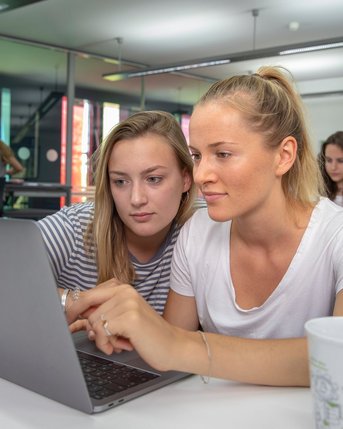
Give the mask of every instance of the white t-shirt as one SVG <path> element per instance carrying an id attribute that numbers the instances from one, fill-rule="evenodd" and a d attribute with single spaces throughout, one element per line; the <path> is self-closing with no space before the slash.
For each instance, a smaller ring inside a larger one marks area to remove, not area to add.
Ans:
<path id="1" fill-rule="evenodd" d="M 248 310 L 240 308 L 235 301 L 235 294 L 230 272 L 230 250 L 229 246 L 231 221 L 219 223 L 210 219 L 206 209 L 199 209 L 182 229 L 174 250 L 171 279 L 171 288 L 178 294 L 195 297 L 199 320 L 205 331 L 249 338 L 287 338 L 304 336 L 304 323 L 311 318 L 332 315 L 335 296 L 343 287 L 343 209 L 326 198 L 322 198 L 313 211 L 310 221 L 297 251 L 287 271 L 277 287 L 263 305 Z"/>

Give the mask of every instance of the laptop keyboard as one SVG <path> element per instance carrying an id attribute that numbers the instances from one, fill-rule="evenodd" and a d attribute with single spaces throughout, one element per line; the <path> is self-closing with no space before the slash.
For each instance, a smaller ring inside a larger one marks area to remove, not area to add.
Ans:
<path id="1" fill-rule="evenodd" d="M 91 355 L 78 351 L 78 355 L 90 396 L 95 399 L 103 399 L 117 393 L 122 392 L 133 387 L 147 382 L 155 378 L 159 377 L 159 375 L 122 364 L 113 362 Z"/>

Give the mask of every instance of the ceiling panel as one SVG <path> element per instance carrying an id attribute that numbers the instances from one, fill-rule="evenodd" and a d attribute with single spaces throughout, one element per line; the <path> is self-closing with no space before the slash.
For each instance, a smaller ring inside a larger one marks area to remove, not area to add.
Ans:
<path id="1" fill-rule="evenodd" d="M 115 71 L 179 63 L 211 57 L 222 57 L 254 51 L 258 52 L 275 47 L 343 37 L 343 0 L 302 0 L 243 0 L 239 2 L 227 0 L 175 0 L 171 2 L 156 0 L 44 0 L 0 13 L 0 78 L 4 82 L 30 79 L 37 86 L 63 87 L 66 80 L 66 51 L 77 52 L 75 79 L 77 86 L 115 94 L 125 94 L 139 98 L 142 93 L 142 80 L 137 78 L 116 82 L 106 82 L 101 75 Z M 307 84 L 313 82 L 313 90 L 325 92 L 325 81 L 334 80 L 339 86 L 343 76 L 343 52 L 342 48 L 303 54 L 265 57 L 252 60 L 241 60 L 228 65 L 196 69 L 187 74 L 164 74 L 144 78 L 144 96 L 153 100 L 191 105 L 195 102 L 213 80 L 239 73 L 254 72 L 262 64 L 281 65 L 290 70 L 299 84 Z M 253 16 L 252 10 L 257 10 L 257 16 Z M 298 28 L 294 32 L 289 28 Z"/>

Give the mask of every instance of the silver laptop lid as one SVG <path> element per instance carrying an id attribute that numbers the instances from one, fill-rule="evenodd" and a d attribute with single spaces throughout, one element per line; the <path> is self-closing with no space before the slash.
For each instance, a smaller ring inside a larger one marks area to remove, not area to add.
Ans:
<path id="1" fill-rule="evenodd" d="M 0 327 L 0 377 L 22 386 L 67 405 L 88 413 L 103 411 L 190 375 L 175 371 L 159 373 L 150 367 L 134 352 L 126 352 L 109 357 L 104 355 L 83 334 L 71 336 L 60 304 L 60 300 L 44 243 L 39 229 L 32 220 L 0 219 Z M 91 399 L 81 369 L 74 344 L 78 350 L 135 368 L 159 374 L 157 378 L 101 400 Z"/>
<path id="2" fill-rule="evenodd" d="M 55 283 L 43 242 L 38 228 L 33 221 L 24 220 L 0 219 L 0 334 L 0 376 L 10 381 L 60 402 L 88 413 L 92 412 L 92 405 L 68 328 L 62 311 L 61 311 L 57 289 L 51 286 Z"/>

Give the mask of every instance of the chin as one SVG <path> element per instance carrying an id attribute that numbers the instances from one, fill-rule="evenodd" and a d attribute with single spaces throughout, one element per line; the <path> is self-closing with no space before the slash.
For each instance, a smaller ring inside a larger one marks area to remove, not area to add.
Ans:
<path id="1" fill-rule="evenodd" d="M 152 237 L 158 232 L 158 231 L 147 229 L 143 229 L 137 230 L 137 229 L 133 232 L 138 236 L 143 238 Z"/>
<path id="2" fill-rule="evenodd" d="M 217 209 L 216 209 L 209 207 L 208 208 L 208 214 L 210 218 L 214 221 L 219 222 L 225 222 L 231 219 L 230 215 L 228 213 L 224 213 Z"/>

